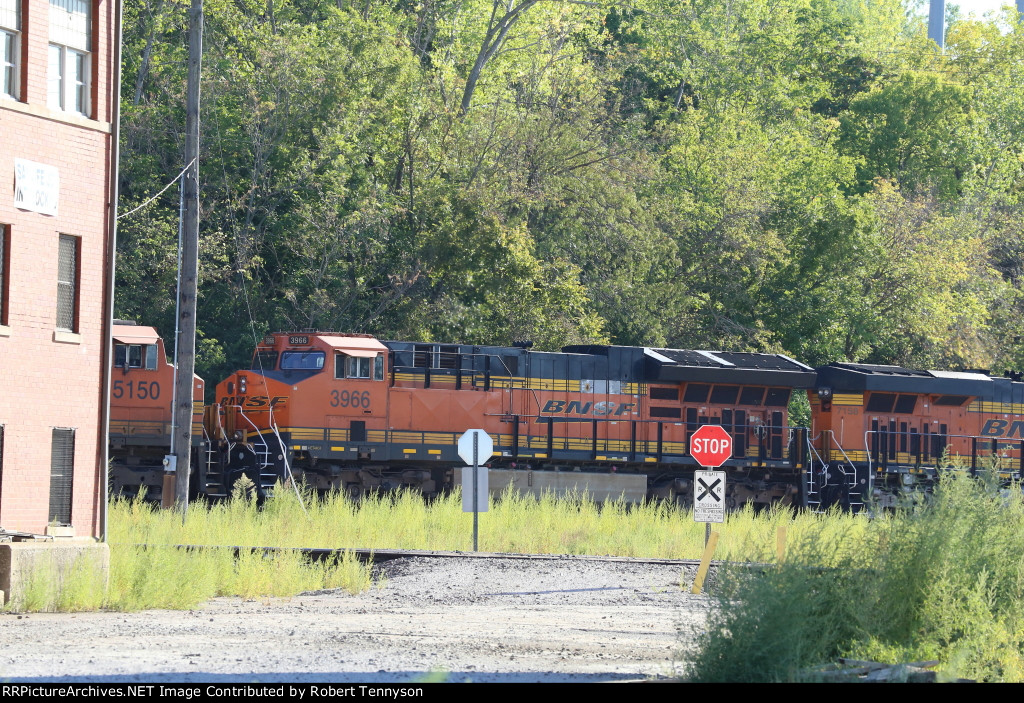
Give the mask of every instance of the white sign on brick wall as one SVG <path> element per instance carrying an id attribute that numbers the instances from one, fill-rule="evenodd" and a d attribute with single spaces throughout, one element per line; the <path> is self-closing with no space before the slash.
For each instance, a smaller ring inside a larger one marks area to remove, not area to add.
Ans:
<path id="1" fill-rule="evenodd" d="M 59 172 L 56 167 L 23 159 L 15 158 L 15 186 L 14 205 L 18 208 L 56 217 L 58 210 L 59 182 Z"/>

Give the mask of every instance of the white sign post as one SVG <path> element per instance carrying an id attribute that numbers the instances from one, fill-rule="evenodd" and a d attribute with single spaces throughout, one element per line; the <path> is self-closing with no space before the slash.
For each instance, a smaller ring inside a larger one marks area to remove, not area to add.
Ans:
<path id="1" fill-rule="evenodd" d="M 463 512 L 473 512 L 473 550 L 478 551 L 478 513 L 488 511 L 488 475 L 486 466 L 479 466 L 490 459 L 493 453 L 493 442 L 487 433 L 480 429 L 471 429 L 462 434 L 458 441 L 458 454 L 471 468 L 465 468 L 462 472 L 463 500 Z M 471 472 L 471 479 L 467 482 L 467 472 Z"/>

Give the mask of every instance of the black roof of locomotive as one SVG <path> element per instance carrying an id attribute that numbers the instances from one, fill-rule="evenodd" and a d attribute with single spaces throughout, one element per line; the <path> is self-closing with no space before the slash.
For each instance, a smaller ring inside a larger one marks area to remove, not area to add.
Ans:
<path id="1" fill-rule="evenodd" d="M 651 382 L 686 382 L 781 386 L 793 388 L 810 388 L 816 385 L 816 374 L 812 368 L 781 354 L 773 354 L 633 347 L 620 347 L 600 345 L 574 345 L 562 348 L 565 353 L 606 355 L 615 350 L 631 350 L 637 354 L 642 354 L 644 380 Z"/>
<path id="2" fill-rule="evenodd" d="M 984 371 L 935 371 L 910 369 L 898 366 L 858 364 L 834 362 L 817 369 L 820 386 L 833 388 L 833 392 L 859 392 L 866 391 L 897 392 L 936 395 L 957 395 L 977 397 L 989 401 L 1008 403 L 1024 403 L 1024 383 L 1014 381 L 1009 378 L 993 376 Z"/>

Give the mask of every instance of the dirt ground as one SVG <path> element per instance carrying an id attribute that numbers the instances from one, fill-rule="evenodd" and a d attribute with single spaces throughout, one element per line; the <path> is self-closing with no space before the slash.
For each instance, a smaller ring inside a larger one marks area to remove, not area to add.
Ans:
<path id="1" fill-rule="evenodd" d="M 0 681 L 7 682 L 362 682 L 594 682 L 668 679 L 680 672 L 680 652 L 692 645 L 694 635 L 703 626 L 711 601 L 705 596 L 688 593 L 695 571 L 688 567 L 567 558 L 536 561 L 510 558 L 455 558 L 417 557 L 394 560 L 381 565 L 382 586 L 355 596 L 342 591 L 307 593 L 293 598 L 254 601 L 220 597 L 195 610 L 111 613 L 0 615 Z"/>

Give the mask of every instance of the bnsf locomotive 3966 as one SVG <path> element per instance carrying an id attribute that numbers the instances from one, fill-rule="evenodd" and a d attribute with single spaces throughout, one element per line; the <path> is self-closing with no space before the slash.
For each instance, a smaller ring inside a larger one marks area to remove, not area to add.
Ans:
<path id="1" fill-rule="evenodd" d="M 815 370 L 783 355 L 595 345 L 566 347 L 560 352 L 534 352 L 525 344 L 509 347 L 382 341 L 366 335 L 289 331 L 266 336 L 257 347 L 249 369 L 237 371 L 217 385 L 215 402 L 203 409 L 203 424 L 197 425 L 195 491 L 211 496 L 225 495 L 239 476 L 248 475 L 263 494 L 280 478 L 291 476 L 321 490 L 342 490 L 354 494 L 410 486 L 430 495 L 453 489 L 462 462 L 457 453 L 457 438 L 470 427 L 486 430 L 494 441 L 490 480 L 492 492 L 510 485 L 523 492 L 587 492 L 598 500 L 622 497 L 631 502 L 656 497 L 692 502 L 695 462 L 688 450 L 691 435 L 703 424 L 720 424 L 733 438 L 733 454 L 726 464 L 729 505 L 784 503 L 820 509 L 836 503 L 857 511 L 872 497 L 887 502 L 903 489 L 933 481 L 942 456 L 960 454 L 966 467 L 979 468 L 997 458 L 1006 479 L 1019 475 L 1024 416 L 1024 383 L 987 374 L 914 371 L 896 367 L 835 364 Z M 791 426 L 788 409 L 793 393 L 806 393 L 811 399 L 811 428 Z M 115 473 L 115 484 L 126 490 L 156 483 L 129 470 Z M 154 443 L 152 457 L 166 450 Z"/>

